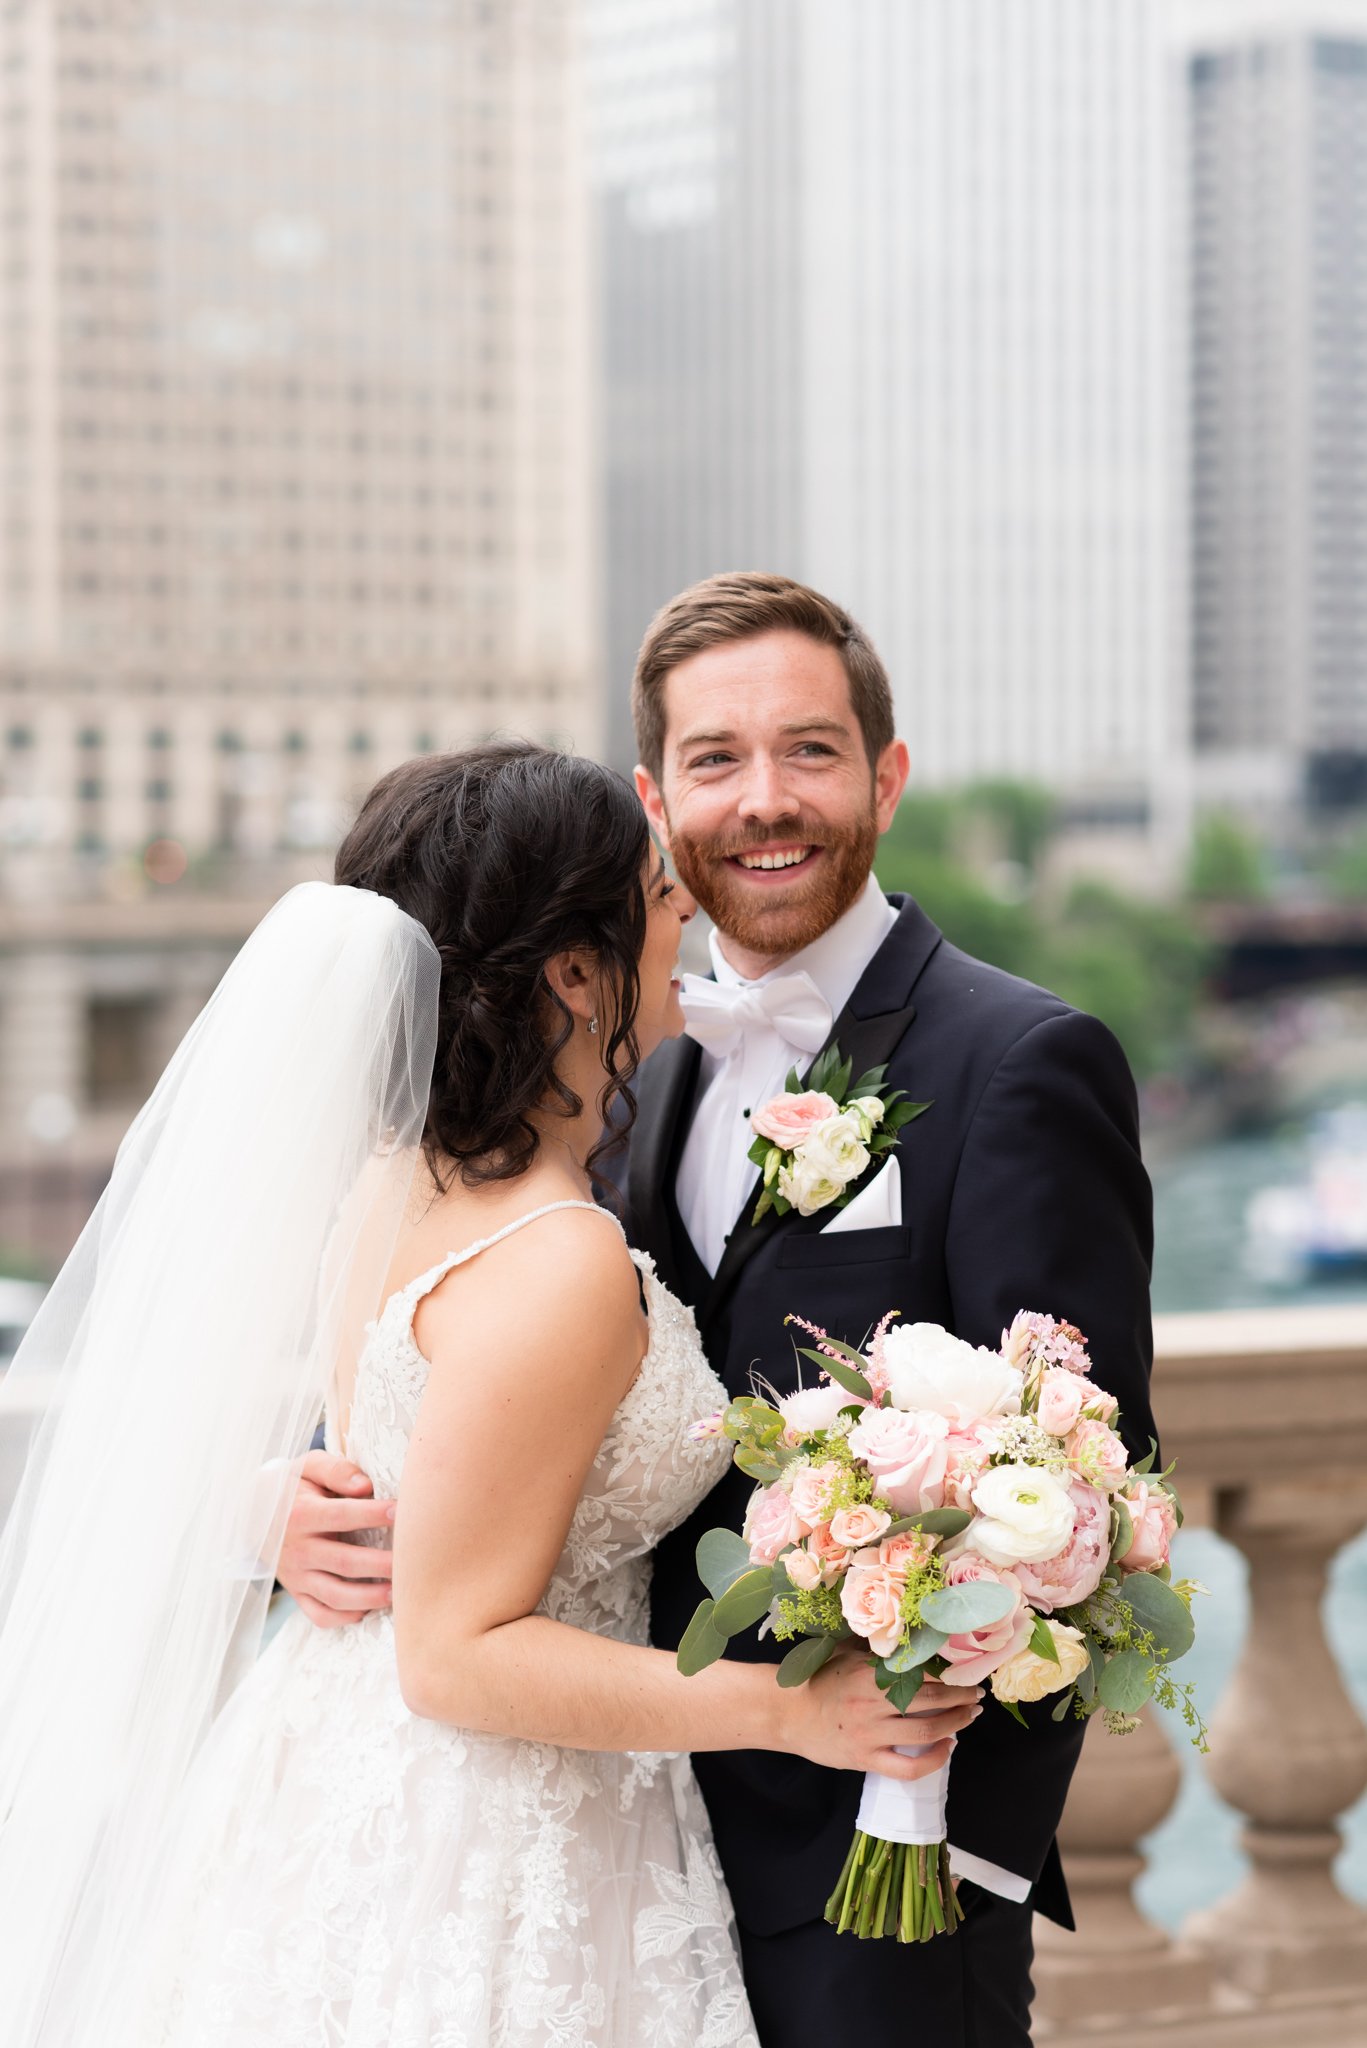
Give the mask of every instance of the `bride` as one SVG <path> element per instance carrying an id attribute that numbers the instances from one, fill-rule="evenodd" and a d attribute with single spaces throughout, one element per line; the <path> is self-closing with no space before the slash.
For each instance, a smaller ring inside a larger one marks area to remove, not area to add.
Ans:
<path id="1" fill-rule="evenodd" d="M 917 1760 L 896 1753 L 907 1729 L 854 1658 L 787 1692 L 767 1666 L 722 1662 L 689 1681 L 645 1641 L 650 1550 L 718 1480 L 729 1447 L 687 1427 L 725 1399 L 683 1309 L 590 1194 L 603 1124 L 629 1122 L 636 1063 L 682 1024 L 673 969 L 687 903 L 651 852 L 644 817 L 626 784 L 595 764 L 511 742 L 408 763 L 377 784 L 338 855 L 335 883 L 292 890 L 253 934 L 123 1143 L 111 1185 L 11 1370 L 43 1391 L 48 1409 L 0 1550 L 0 1972 L 11 2048 L 150 2048 L 150 2044 L 636 2048 L 754 2042 L 723 1887 L 686 1751 L 758 1746 L 906 1778 L 937 1769 L 972 1708 L 925 1698 Z M 394 1607 L 332 1632 L 294 1615 L 259 1655 L 265 1598 L 304 1443 L 323 1408 L 329 1446 L 360 1464 L 393 1515 Z M 124 1566 L 119 1600 L 91 1596 L 111 1552 Z"/>

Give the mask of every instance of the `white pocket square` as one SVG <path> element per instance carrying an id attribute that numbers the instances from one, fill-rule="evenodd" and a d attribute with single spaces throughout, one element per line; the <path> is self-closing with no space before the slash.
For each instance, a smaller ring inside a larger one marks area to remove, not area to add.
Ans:
<path id="1" fill-rule="evenodd" d="M 895 1158 L 889 1158 L 881 1169 L 853 1198 L 845 1207 L 837 1209 L 819 1234 L 899 1225 L 902 1221 L 900 1172 Z"/>

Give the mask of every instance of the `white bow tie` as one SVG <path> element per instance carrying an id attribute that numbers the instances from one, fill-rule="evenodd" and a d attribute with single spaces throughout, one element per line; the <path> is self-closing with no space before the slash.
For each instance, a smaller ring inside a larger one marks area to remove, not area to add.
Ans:
<path id="1" fill-rule="evenodd" d="M 688 1035 L 714 1055 L 723 1059 L 741 1045 L 748 1030 L 757 1028 L 773 1033 L 802 1052 L 815 1054 L 825 1044 L 834 1018 L 831 1007 L 809 974 L 800 971 L 751 986 L 724 985 L 689 972 L 683 976 L 681 997 Z"/>

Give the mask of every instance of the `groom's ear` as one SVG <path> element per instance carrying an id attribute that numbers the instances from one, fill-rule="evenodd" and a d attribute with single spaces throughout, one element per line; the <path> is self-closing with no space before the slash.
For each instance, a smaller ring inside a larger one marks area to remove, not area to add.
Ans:
<path id="1" fill-rule="evenodd" d="M 668 819 L 660 789 L 654 777 L 645 766 L 638 764 L 634 771 L 635 786 L 653 832 L 663 848 L 668 851 L 670 847 Z"/>

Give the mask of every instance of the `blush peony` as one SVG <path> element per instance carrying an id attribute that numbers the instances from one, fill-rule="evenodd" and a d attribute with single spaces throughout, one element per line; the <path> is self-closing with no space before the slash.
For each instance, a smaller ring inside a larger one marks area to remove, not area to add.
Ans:
<path id="1" fill-rule="evenodd" d="M 1050 1628 L 1059 1662 L 1042 1657 L 1028 1646 L 1020 1650 L 992 1674 L 991 1683 L 993 1693 L 999 1700 L 1016 1702 L 1040 1700 L 1071 1685 L 1090 1660 L 1083 1639 L 1077 1630 L 1066 1624 L 1050 1622 Z"/>
<path id="2" fill-rule="evenodd" d="M 834 1423 L 842 1407 L 852 1405 L 855 1397 L 833 1382 L 802 1388 L 778 1399 L 777 1407 L 790 1431 L 800 1437 L 828 1428 Z"/>
<path id="3" fill-rule="evenodd" d="M 965 1551 L 946 1566 L 946 1584 L 953 1585 L 978 1582 L 1001 1584 L 1015 1594 L 1015 1605 L 1002 1620 L 970 1632 L 949 1636 L 940 1653 L 948 1666 L 942 1674 L 945 1684 L 976 1685 L 989 1677 L 1004 1661 L 1016 1654 L 1029 1639 L 1032 1624 L 1015 1577 L 1008 1571 L 996 1568 L 979 1557 Z"/>
<path id="4" fill-rule="evenodd" d="M 1074 1528 L 1070 1540 L 1057 1556 L 1015 1566 L 1015 1574 L 1026 1597 L 1037 1608 L 1046 1612 L 1075 1605 L 1095 1591 L 1107 1566 L 1110 1548 L 1110 1500 L 1107 1493 L 1076 1480 L 1068 1488 L 1074 1509 Z"/>
<path id="5" fill-rule="evenodd" d="M 1114 1490 L 1121 1484 L 1128 1469 L 1128 1455 L 1122 1439 L 1102 1421 L 1084 1419 L 1079 1421 L 1067 1440 L 1066 1449 L 1069 1463 L 1077 1473 L 1095 1484 Z"/>

